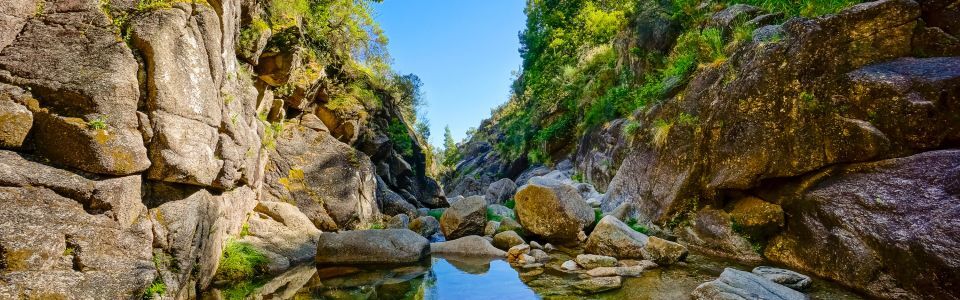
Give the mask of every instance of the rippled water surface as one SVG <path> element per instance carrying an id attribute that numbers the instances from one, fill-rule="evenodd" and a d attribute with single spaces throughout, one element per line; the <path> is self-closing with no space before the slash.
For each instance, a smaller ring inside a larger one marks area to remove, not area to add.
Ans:
<path id="1" fill-rule="evenodd" d="M 502 260 L 450 257 L 435 257 L 420 265 L 389 268 L 362 269 L 350 267 L 318 268 L 310 265 L 298 267 L 276 277 L 256 282 L 220 287 L 207 291 L 203 298 L 208 299 L 451 299 L 456 300 L 491 299 L 687 299 L 690 292 L 700 284 L 715 279 L 726 266 L 750 271 L 751 267 L 693 254 L 689 255 L 687 263 L 646 271 L 642 276 L 635 278 L 624 278 L 622 288 L 602 293 L 589 295 L 580 294 L 571 284 L 579 280 L 578 274 L 563 272 L 555 266 L 577 253 L 558 251 L 552 254 L 552 263 L 542 268 L 526 270 L 515 269 Z M 862 299 L 856 295 L 822 279 L 816 279 L 809 296 L 814 299 Z"/>

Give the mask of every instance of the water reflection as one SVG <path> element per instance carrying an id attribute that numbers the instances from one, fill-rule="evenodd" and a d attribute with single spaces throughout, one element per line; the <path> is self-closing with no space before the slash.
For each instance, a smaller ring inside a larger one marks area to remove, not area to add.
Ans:
<path id="1" fill-rule="evenodd" d="M 271 279 L 257 282 L 250 282 L 212 289 L 204 295 L 204 299 L 446 299 L 462 300 L 487 299 L 686 299 L 691 291 L 699 284 L 716 278 L 725 266 L 749 271 L 752 267 L 692 254 L 688 258 L 687 262 L 669 267 L 649 270 L 636 278 L 625 278 L 622 288 L 598 294 L 588 295 L 579 294 L 572 284 L 580 279 L 579 274 L 562 271 L 556 264 L 570 258 L 577 253 L 552 252 L 552 263 L 543 268 L 514 270 L 506 261 L 479 258 L 448 256 L 442 257 L 436 256 L 418 265 L 386 268 L 328 267 L 318 268 L 312 265 L 297 267 Z M 859 299 L 861 298 L 825 280 L 816 280 L 810 294 L 812 299 Z"/>

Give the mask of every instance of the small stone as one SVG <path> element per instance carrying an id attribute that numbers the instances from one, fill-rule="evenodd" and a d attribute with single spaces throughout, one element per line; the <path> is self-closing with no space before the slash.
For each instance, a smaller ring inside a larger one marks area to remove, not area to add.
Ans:
<path id="1" fill-rule="evenodd" d="M 521 244 L 511 247 L 507 252 L 507 262 L 513 263 L 518 261 L 522 255 L 525 255 L 530 252 L 530 246 L 525 244 Z"/>
<path id="2" fill-rule="evenodd" d="M 571 271 L 575 271 L 580 270 L 580 266 L 574 261 L 572 260 L 568 260 L 561 264 L 561 268 L 564 270 Z"/>
<path id="3" fill-rule="evenodd" d="M 434 235 L 440 231 L 440 225 L 439 221 L 432 216 L 421 216 L 411 221 L 408 227 L 411 230 L 427 238 Z"/>
<path id="4" fill-rule="evenodd" d="M 540 263 L 530 263 L 522 266 L 521 268 L 525 269 L 542 268 L 544 264 Z"/>
<path id="5" fill-rule="evenodd" d="M 528 254 L 521 254 L 516 262 L 517 264 L 524 265 L 537 263 L 537 262 L 536 258 Z"/>
<path id="6" fill-rule="evenodd" d="M 543 247 L 539 243 L 535 241 L 532 241 L 528 244 L 530 244 L 531 248 L 536 249 L 543 249 Z"/>
<path id="7" fill-rule="evenodd" d="M 576 262 L 581 266 L 587 269 L 591 269 L 599 267 L 611 267 L 616 266 L 617 262 L 616 258 L 608 256 L 597 255 L 587 254 L 581 254 L 576 257 Z"/>
<path id="8" fill-rule="evenodd" d="M 537 262 L 541 262 L 542 263 L 550 261 L 550 257 L 547 253 L 542 250 L 538 249 L 532 249 L 529 254 L 535 258 Z"/>
<path id="9" fill-rule="evenodd" d="M 500 222 L 494 221 L 488 221 L 485 226 L 484 231 L 484 235 L 493 237 L 495 233 L 496 235 L 497 230 L 500 226 Z"/>
<path id="10" fill-rule="evenodd" d="M 616 276 L 609 277 L 597 277 L 581 280 L 572 285 L 581 292 L 587 294 L 593 294 L 601 292 L 620 288 L 622 285 L 622 277 Z"/>
<path id="11" fill-rule="evenodd" d="M 511 231 L 517 231 L 522 229 L 522 227 L 515 219 L 509 218 L 503 218 L 500 223 L 500 226 L 497 231 L 498 233 L 502 232 Z"/>
<path id="12" fill-rule="evenodd" d="M 543 250 L 548 251 L 546 252 L 551 252 L 556 250 L 556 247 L 549 243 L 548 243 L 543 246 Z"/>
<path id="13" fill-rule="evenodd" d="M 810 288 L 812 281 L 810 277 L 790 270 L 776 268 L 765 266 L 760 266 L 753 269 L 752 273 L 777 283 L 798 291 L 804 291 Z"/>
<path id="14" fill-rule="evenodd" d="M 640 276 L 643 272 L 649 269 L 657 267 L 657 265 L 652 263 L 648 261 L 650 264 L 645 264 L 633 266 L 625 267 L 600 267 L 589 270 L 587 274 L 594 277 L 617 276 L 632 277 L 636 277 Z"/>

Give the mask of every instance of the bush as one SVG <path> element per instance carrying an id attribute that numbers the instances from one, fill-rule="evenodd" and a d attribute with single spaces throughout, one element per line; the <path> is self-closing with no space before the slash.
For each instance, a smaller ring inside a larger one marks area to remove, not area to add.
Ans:
<path id="1" fill-rule="evenodd" d="M 216 276 L 217 281 L 222 281 L 237 282 L 253 278 L 264 274 L 266 265 L 269 263 L 269 259 L 249 244 L 232 240 L 228 240 L 221 257 Z"/>
<path id="2" fill-rule="evenodd" d="M 413 141 L 405 124 L 398 119 L 393 119 L 390 123 L 388 129 L 388 134 L 395 150 L 403 156 L 408 157 L 413 155 Z"/>
<path id="3" fill-rule="evenodd" d="M 637 219 L 631 218 L 625 223 L 633 230 L 643 234 L 649 234 L 649 230 L 645 227 L 636 223 L 638 223 Z"/>
<path id="4" fill-rule="evenodd" d="M 160 277 L 157 277 L 151 285 L 143 292 L 142 299 L 153 299 L 155 295 L 159 295 L 163 296 L 166 292 L 166 286 Z"/>
<path id="5" fill-rule="evenodd" d="M 440 208 L 435 208 L 437 209 L 432 209 L 428 211 L 428 215 L 433 217 L 438 220 L 440 220 L 445 210 L 446 209 Z"/>

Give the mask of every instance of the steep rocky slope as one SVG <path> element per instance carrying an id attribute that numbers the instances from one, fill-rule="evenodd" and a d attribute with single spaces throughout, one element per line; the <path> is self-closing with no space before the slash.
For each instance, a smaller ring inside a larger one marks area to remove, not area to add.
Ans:
<path id="1" fill-rule="evenodd" d="M 162 294 L 179 299 L 192 298 L 213 282 L 224 246 L 235 241 L 248 242 L 271 259 L 271 271 L 279 271 L 296 262 L 313 259 L 318 232 L 368 227 L 378 222 L 385 205 L 394 213 L 445 205 L 445 198 L 435 182 L 426 175 L 425 150 L 394 103 L 397 96 L 375 86 L 377 103 L 333 109 L 326 105 L 345 94 L 339 87 L 367 79 L 335 71 L 350 61 L 331 59 L 324 68 L 306 59 L 305 40 L 266 30 L 252 37 L 270 1 L 13 0 L 0 3 L 0 201 L 0 299 L 97 298 L 139 298 L 149 286 L 166 286 Z M 399 152 L 387 127 L 400 123 L 400 137 L 413 141 L 409 153 Z M 285 27 L 287 33 L 301 29 L 297 25 Z"/>
<path id="2" fill-rule="evenodd" d="M 759 8 L 739 5 L 718 8 L 699 30 L 719 29 L 730 40 L 738 22 L 759 22 L 750 39 L 735 45 L 726 59 L 701 64 L 690 77 L 672 80 L 665 100 L 636 111 L 632 116 L 604 124 L 584 133 L 578 144 L 564 154 L 575 166 L 574 177 L 596 185 L 604 194 L 601 207 L 604 212 L 625 212 L 661 236 L 677 240 L 700 252 L 747 261 L 768 260 L 841 282 L 868 295 L 883 298 L 960 298 L 955 287 L 960 283 L 957 224 L 960 200 L 960 159 L 954 149 L 960 145 L 960 47 L 957 37 L 958 3 L 939 1 L 886 0 L 855 5 L 838 13 L 814 18 L 792 18 L 781 23 L 760 18 L 767 13 Z M 512 161 L 494 150 L 505 134 L 495 118 L 483 123 L 475 136 L 461 148 L 465 156 L 447 182 L 447 193 L 468 195 L 485 192 L 486 185 L 502 177 L 518 178 L 523 173 L 543 173 L 544 167 L 529 166 L 524 157 Z M 643 37 L 632 46 L 650 50 L 663 49 L 654 40 L 676 43 L 676 35 L 651 16 L 628 30 L 629 35 Z M 627 63 L 621 66 L 644 72 L 644 65 Z"/>

